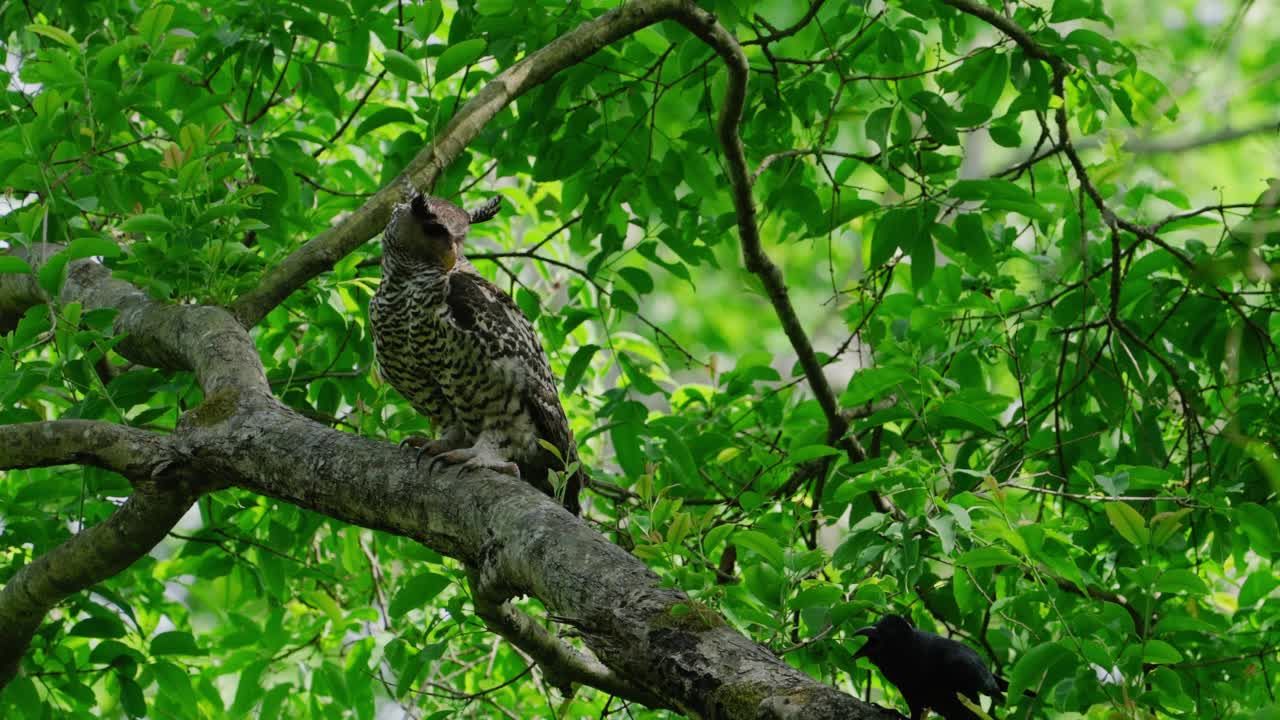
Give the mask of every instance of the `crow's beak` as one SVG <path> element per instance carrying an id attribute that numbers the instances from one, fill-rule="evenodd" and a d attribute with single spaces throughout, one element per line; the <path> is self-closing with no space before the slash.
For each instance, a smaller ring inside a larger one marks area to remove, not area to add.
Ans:
<path id="1" fill-rule="evenodd" d="M 866 656 L 874 640 L 875 632 L 875 628 L 871 626 L 860 628 L 852 634 L 855 636 L 863 636 L 867 638 L 867 642 L 854 654 L 855 659 Z"/>

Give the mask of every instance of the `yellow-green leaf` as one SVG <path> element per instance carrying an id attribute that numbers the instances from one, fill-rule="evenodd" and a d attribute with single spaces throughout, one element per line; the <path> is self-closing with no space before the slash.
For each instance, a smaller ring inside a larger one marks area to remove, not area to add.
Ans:
<path id="1" fill-rule="evenodd" d="M 1142 547 L 1149 541 L 1149 531 L 1142 516 L 1134 509 L 1124 502 L 1106 503 L 1105 511 L 1113 526 L 1121 536 L 1136 546 Z"/>
<path id="2" fill-rule="evenodd" d="M 53 26 L 41 24 L 31 24 L 26 26 L 27 30 L 41 36 L 48 38 L 66 46 L 79 49 L 78 43 L 72 35 L 66 31 Z"/>

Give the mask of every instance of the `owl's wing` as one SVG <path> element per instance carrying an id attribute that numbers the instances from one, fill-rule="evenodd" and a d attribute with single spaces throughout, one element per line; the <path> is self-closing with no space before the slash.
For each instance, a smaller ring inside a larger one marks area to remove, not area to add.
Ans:
<path id="1" fill-rule="evenodd" d="M 545 352 L 532 325 L 512 299 L 498 287 L 474 272 L 464 270 L 450 274 L 450 288 L 446 300 L 451 319 L 457 328 L 466 332 L 481 346 L 484 357 L 495 366 L 509 370 L 513 363 L 521 369 L 521 381 L 515 391 L 538 436 L 552 445 L 559 451 L 563 464 L 544 449 L 539 452 L 540 458 L 534 467 L 521 466 L 525 479 L 540 487 L 546 484 L 546 468 L 561 470 L 578 459 L 577 449 L 558 394 L 557 385 Z M 575 515 L 579 513 L 578 495 L 585 474 L 580 470 L 568 478 L 564 494 L 564 506 Z"/>
<path id="2" fill-rule="evenodd" d="M 497 286 L 475 273 L 463 271 L 451 273 L 446 301 L 451 319 L 457 328 L 466 332 L 480 345 L 485 359 L 494 364 L 516 363 L 523 371 L 519 390 L 521 403 L 532 419 L 539 436 L 556 446 L 564 456 L 566 463 L 577 457 L 567 421 L 559 399 L 556 383 L 544 350 L 532 325 L 512 299 Z"/>

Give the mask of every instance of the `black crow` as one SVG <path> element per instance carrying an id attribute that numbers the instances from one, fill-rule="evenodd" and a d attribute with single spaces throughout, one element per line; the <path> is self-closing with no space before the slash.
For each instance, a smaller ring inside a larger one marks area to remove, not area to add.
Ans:
<path id="1" fill-rule="evenodd" d="M 891 614 L 884 616 L 874 625 L 859 629 L 854 636 L 866 636 L 867 640 L 854 657 L 867 657 L 901 693 L 909 706 L 912 720 L 922 720 L 928 707 L 947 720 L 978 720 L 977 716 L 957 699 L 958 692 L 977 705 L 979 694 L 988 695 L 997 704 L 1003 702 L 1003 691 L 1009 685 L 992 674 L 976 652 L 962 643 L 916 629 L 902 616 Z"/>

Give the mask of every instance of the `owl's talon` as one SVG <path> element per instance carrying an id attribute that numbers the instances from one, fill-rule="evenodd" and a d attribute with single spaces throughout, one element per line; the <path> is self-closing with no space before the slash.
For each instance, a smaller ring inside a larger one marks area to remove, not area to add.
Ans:
<path id="1" fill-rule="evenodd" d="M 434 475 L 435 469 L 437 462 L 445 461 L 447 465 L 447 460 L 445 459 L 443 454 L 438 454 L 433 456 L 427 468 L 427 475 L 430 476 Z"/>
<path id="2" fill-rule="evenodd" d="M 519 480 L 520 476 L 519 468 L 516 463 L 492 456 L 488 452 L 474 448 L 464 448 L 441 453 L 435 456 L 430 467 L 434 467 L 435 461 L 442 461 L 449 464 L 460 465 L 467 470 L 489 470 L 510 476 Z"/>

